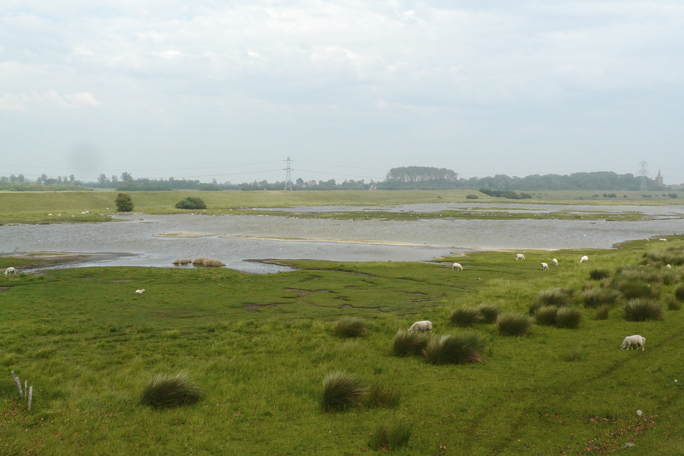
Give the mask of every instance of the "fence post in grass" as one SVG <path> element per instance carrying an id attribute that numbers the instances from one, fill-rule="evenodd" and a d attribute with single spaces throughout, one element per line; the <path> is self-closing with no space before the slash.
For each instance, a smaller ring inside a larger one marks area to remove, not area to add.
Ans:
<path id="1" fill-rule="evenodd" d="M 20 381 L 20 379 L 16 376 L 14 371 L 11 371 L 14 381 L 17 387 L 18 392 L 20 397 L 23 397 L 23 393 Z"/>
<path id="2" fill-rule="evenodd" d="M 32 397 L 33 387 L 31 386 L 28 392 L 28 409 L 30 412 L 31 408 L 32 402 Z"/>
<path id="3" fill-rule="evenodd" d="M 28 382 L 29 381 L 25 380 L 24 391 L 27 392 L 28 390 Z M 24 397 L 27 399 L 27 396 Z"/>

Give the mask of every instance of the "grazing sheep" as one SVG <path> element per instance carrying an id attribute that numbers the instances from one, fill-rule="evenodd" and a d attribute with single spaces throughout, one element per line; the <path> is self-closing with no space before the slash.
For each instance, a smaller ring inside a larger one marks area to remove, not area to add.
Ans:
<path id="1" fill-rule="evenodd" d="M 671 269 L 671 265 L 669 264 L 667 264 L 666 267 L 666 269 Z"/>
<path id="2" fill-rule="evenodd" d="M 552 262 L 554 266 L 558 266 L 558 260 L 554 258 L 553 260 L 552 258 Z"/>
<path id="3" fill-rule="evenodd" d="M 14 274 L 16 275 L 16 269 L 13 267 L 9 267 L 5 269 L 4 273 L 5 275 Z"/>
<path id="4" fill-rule="evenodd" d="M 584 255 L 586 256 L 582 256 L 581 260 L 580 258 L 580 263 L 588 262 L 588 256 Z"/>
<path id="5" fill-rule="evenodd" d="M 632 345 L 635 345 L 642 348 L 644 352 L 645 338 L 639 335 L 633 335 L 625 338 L 621 345 L 621 349 L 626 349 L 624 348 L 630 349 Z"/>
<path id="6" fill-rule="evenodd" d="M 544 270 L 549 270 L 549 267 L 547 263 L 543 262 L 541 264 L 541 269 Z"/>
<path id="7" fill-rule="evenodd" d="M 517 254 L 516 257 L 516 261 L 521 260 L 525 260 L 525 256 L 522 254 Z"/>
<path id="8" fill-rule="evenodd" d="M 135 293 L 138 294 L 143 294 L 145 291 L 145 289 L 138 289 L 140 290 L 136 290 Z"/>
<path id="9" fill-rule="evenodd" d="M 429 321 L 418 321 L 413 324 L 408 331 L 410 332 L 415 331 L 431 331 L 432 329 L 432 323 Z"/>
<path id="10" fill-rule="evenodd" d="M 660 238 L 659 241 L 666 241 L 668 240 L 664 238 Z"/>
<path id="11" fill-rule="evenodd" d="M 452 268 L 452 270 L 456 269 L 457 270 L 462 271 L 463 269 L 462 265 L 458 263 L 453 263 Z"/>

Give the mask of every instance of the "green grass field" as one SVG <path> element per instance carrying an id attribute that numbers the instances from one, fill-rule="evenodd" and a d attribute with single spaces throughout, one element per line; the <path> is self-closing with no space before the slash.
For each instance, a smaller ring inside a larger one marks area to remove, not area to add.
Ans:
<path id="1" fill-rule="evenodd" d="M 604 320 L 596 320 L 596 309 L 583 307 L 580 291 L 618 284 L 617 268 L 633 265 L 629 277 L 649 277 L 651 291 L 664 306 L 673 301 L 684 267 L 675 264 L 668 272 L 651 258 L 682 253 L 684 239 L 670 237 L 668 242 L 629 241 L 618 250 L 537 252 L 525 250 L 526 262 L 515 262 L 513 253 L 485 252 L 458 258 L 465 270 L 452 272 L 449 259 L 442 264 L 406 263 L 341 263 L 317 261 L 288 261 L 298 270 L 270 275 L 250 275 L 226 269 L 95 268 L 52 270 L 38 274 L 0 275 L 0 455 L 138 454 L 355 455 L 370 451 L 371 435 L 384 425 L 410 427 L 410 439 L 394 453 L 403 455 L 604 454 L 634 442 L 629 454 L 683 455 L 684 451 L 684 310 L 668 310 L 662 321 L 625 321 L 622 297 Z M 571 296 L 570 306 L 581 309 L 584 318 L 576 330 L 536 325 L 523 337 L 500 336 L 494 324 L 481 323 L 461 330 L 449 321 L 452 311 L 463 306 L 496 305 L 502 311 L 526 314 L 541 291 L 562 287 Z M 431 320 L 435 335 L 477 333 L 485 342 L 481 364 L 428 364 L 422 356 L 397 357 L 391 353 L 395 334 L 418 320 Z M 399 395 L 397 407 L 360 405 L 339 413 L 322 411 L 323 379 L 337 370 L 355 376 L 369 386 L 383 388 Z M 200 389 L 203 397 L 196 403 L 166 410 L 140 405 L 142 390 L 158 374 L 174 375 L 182 370 Z M 360 337 L 335 337 L 334 324 L 345 316 L 364 320 L 368 332 Z M 32 410 L 18 395 L 10 370 L 34 387 Z M 623 338 L 636 333 L 646 337 L 646 350 L 619 350 Z M 591 269 L 609 269 L 610 278 L 590 280 Z M 561 264 L 541 272 L 539 262 L 550 263 L 553 255 Z M 0 257 L 0 267 L 19 266 L 9 257 Z M 591 261 L 578 263 L 584 253 Z"/>
<path id="2" fill-rule="evenodd" d="M 387 206 L 416 203 L 467 203 L 477 207 L 478 202 L 499 203 L 550 204 L 587 204 L 597 206 L 596 213 L 585 214 L 584 218 L 619 220 L 639 220 L 645 217 L 637 213 L 612 214 L 601 210 L 602 205 L 665 205 L 680 204 L 679 200 L 657 192 L 619 192 L 620 198 L 593 198 L 594 191 L 556 191 L 532 192 L 533 199 L 517 200 L 490 197 L 477 191 L 464 189 L 439 191 L 293 191 L 222 191 L 210 192 L 188 191 L 150 192 L 126 192 L 132 197 L 135 212 L 154 214 L 172 214 L 193 212 L 211 214 L 263 214 L 289 216 L 292 212 L 282 211 L 258 212 L 250 208 L 285 208 L 295 206 L 343 205 L 360 206 Z M 0 192 L 0 225 L 22 223 L 72 223 L 109 221 L 111 215 L 116 213 L 115 197 L 119 193 L 111 191 L 84 191 L 80 192 Z M 430 213 L 345 212 L 322 214 L 302 214 L 301 217 L 322 217 L 342 219 L 354 219 L 367 218 L 401 220 L 411 220 L 437 217 L 483 219 L 537 218 L 573 219 L 583 217 L 572 212 L 558 211 L 548 214 L 514 214 L 497 212 L 465 211 Z M 191 211 L 174 208 L 175 204 L 189 196 L 202 198 L 208 209 L 200 211 Z M 477 195 L 479 199 L 466 199 L 471 194 Z"/>

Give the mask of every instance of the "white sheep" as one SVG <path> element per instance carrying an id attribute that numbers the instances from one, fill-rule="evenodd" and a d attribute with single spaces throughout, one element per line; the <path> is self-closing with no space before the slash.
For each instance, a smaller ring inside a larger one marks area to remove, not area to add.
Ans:
<path id="1" fill-rule="evenodd" d="M 586 256 L 582 256 L 580 260 L 580 263 L 588 262 L 588 256 L 584 255 Z"/>
<path id="2" fill-rule="evenodd" d="M 432 329 L 432 323 L 429 321 L 420 321 L 413 323 L 413 324 L 408 331 L 410 332 L 417 331 L 431 331 Z"/>
<path id="3" fill-rule="evenodd" d="M 5 269 L 4 273 L 5 275 L 14 274 L 16 275 L 16 269 L 13 267 L 9 267 Z"/>
<path id="4" fill-rule="evenodd" d="M 452 270 L 457 269 L 455 270 L 463 271 L 463 268 L 461 264 L 457 263 L 453 263 L 452 268 Z"/>
<path id="5" fill-rule="evenodd" d="M 645 338 L 639 335 L 633 335 L 625 338 L 621 345 L 621 349 L 626 349 L 624 348 L 630 349 L 632 345 L 635 345 L 642 348 L 642 351 L 644 351 L 645 342 Z"/>
<path id="6" fill-rule="evenodd" d="M 558 260 L 554 258 L 553 260 L 552 258 L 552 262 L 554 266 L 558 266 Z"/>
<path id="7" fill-rule="evenodd" d="M 666 269 L 671 269 L 671 265 L 669 264 L 667 264 L 666 267 Z"/>
<path id="8" fill-rule="evenodd" d="M 665 238 L 660 238 L 659 241 L 667 241 L 667 239 Z"/>
<path id="9" fill-rule="evenodd" d="M 541 264 L 541 269 L 544 270 L 549 270 L 549 267 L 547 263 L 543 262 Z"/>
<path id="10" fill-rule="evenodd" d="M 136 290 L 135 293 L 138 294 L 143 294 L 145 291 L 145 289 L 138 289 L 140 290 Z"/>
<path id="11" fill-rule="evenodd" d="M 516 261 L 521 260 L 525 260 L 525 256 L 522 254 L 517 254 L 516 257 Z"/>

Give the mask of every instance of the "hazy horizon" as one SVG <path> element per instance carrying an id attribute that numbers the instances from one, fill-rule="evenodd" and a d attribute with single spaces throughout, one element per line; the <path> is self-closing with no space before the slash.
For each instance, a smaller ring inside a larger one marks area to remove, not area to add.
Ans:
<path id="1" fill-rule="evenodd" d="M 504 174 L 515 176 L 601 171 L 637 174 L 644 159 L 652 179 L 660 169 L 666 184 L 684 183 L 684 168 L 681 164 L 684 73 L 684 4 L 672 1 L 640 2 L 553 1 L 517 3 L 497 1 L 402 1 L 352 2 L 302 0 L 213 2 L 72 0 L 65 2 L 0 0 L 0 175 L 23 174 L 32 181 L 44 173 L 51 177 L 72 175 L 83 181 L 95 181 L 99 175 L 130 173 L 135 177 L 193 179 L 223 182 L 284 181 L 285 158 L 292 158 L 292 179 L 383 181 L 390 167 L 427 166 L 452 169 L 464 178 Z"/>

